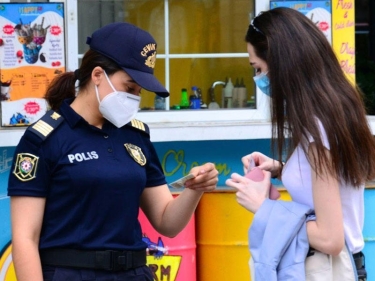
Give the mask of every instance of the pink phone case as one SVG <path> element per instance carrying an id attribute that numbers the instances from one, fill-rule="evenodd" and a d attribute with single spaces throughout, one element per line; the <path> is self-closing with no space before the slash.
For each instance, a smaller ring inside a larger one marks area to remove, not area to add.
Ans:
<path id="1" fill-rule="evenodd" d="M 254 167 L 251 171 L 246 174 L 245 177 L 257 182 L 261 181 L 265 178 L 264 177 L 262 170 L 257 167 Z M 277 200 L 280 196 L 280 194 L 278 190 L 271 184 L 270 190 L 269 193 L 269 198 L 273 200 Z"/>

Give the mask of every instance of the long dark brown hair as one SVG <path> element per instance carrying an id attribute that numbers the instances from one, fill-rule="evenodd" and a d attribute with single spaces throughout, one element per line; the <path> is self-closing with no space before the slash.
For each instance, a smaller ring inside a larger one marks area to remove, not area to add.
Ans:
<path id="1" fill-rule="evenodd" d="M 245 39 L 249 43 L 254 47 L 256 55 L 267 63 L 271 90 L 272 147 L 277 150 L 277 157 L 281 161 L 284 150 L 290 156 L 298 144 L 306 140 L 309 134 L 313 137 L 317 150 L 317 155 L 308 161 L 313 161 L 316 165 L 318 175 L 327 169 L 338 178 L 342 177 L 345 182 L 357 186 L 375 178 L 375 143 L 366 118 L 366 113 L 362 98 L 362 94 L 357 86 L 348 81 L 328 41 L 320 30 L 304 14 L 289 8 L 275 8 L 257 16 L 249 26 Z M 328 161 L 320 135 L 319 126 L 314 117 L 320 120 L 326 132 L 330 147 L 331 161 Z M 307 156 L 308 150 L 304 146 L 304 151 Z"/>
<path id="2" fill-rule="evenodd" d="M 104 56 L 97 52 L 90 49 L 90 50 L 86 52 L 82 60 L 80 68 L 74 72 L 66 72 L 59 75 L 55 77 L 49 85 L 46 92 L 45 97 L 50 107 L 54 110 L 58 110 L 60 106 L 64 99 L 71 98 L 75 97 L 76 93 L 76 88 L 75 83 L 78 79 L 79 82 L 77 87 L 83 90 L 87 87 L 91 79 L 91 74 L 94 68 L 98 66 L 102 67 L 106 72 L 108 76 L 122 69 L 112 60 Z"/>

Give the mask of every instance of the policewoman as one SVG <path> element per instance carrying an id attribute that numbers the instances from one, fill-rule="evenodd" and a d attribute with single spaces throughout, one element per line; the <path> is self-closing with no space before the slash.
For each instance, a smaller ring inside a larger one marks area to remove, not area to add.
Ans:
<path id="1" fill-rule="evenodd" d="M 169 94 L 153 75 L 156 58 L 156 42 L 149 33 L 128 23 L 112 23 L 94 32 L 87 40 L 90 50 L 84 55 L 80 68 L 73 72 L 66 72 L 56 77 L 50 85 L 45 96 L 51 108 L 49 112 L 26 130 L 15 151 L 13 167 L 9 179 L 8 194 L 11 198 L 12 241 L 13 245 L 12 255 L 18 281 L 65 280 L 103 280 L 152 281 L 153 277 L 146 263 L 146 245 L 142 240 L 141 226 L 137 218 L 140 206 L 156 231 L 171 238 L 178 234 L 188 223 L 203 193 L 214 190 L 218 181 L 218 172 L 212 162 L 190 169 L 195 178 L 186 182 L 184 191 L 175 199 L 170 192 L 162 168 L 150 139 L 148 126 L 134 118 L 139 108 L 141 88 L 166 98 Z M 78 79 L 78 89 L 74 85 Z"/>

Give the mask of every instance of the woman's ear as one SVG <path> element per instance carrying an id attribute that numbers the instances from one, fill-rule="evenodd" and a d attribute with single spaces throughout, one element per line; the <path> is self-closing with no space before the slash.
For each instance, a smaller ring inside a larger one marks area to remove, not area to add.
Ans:
<path id="1" fill-rule="evenodd" d="M 104 75 L 104 70 L 99 66 L 98 66 L 93 69 L 91 74 L 91 78 L 94 84 L 98 86 L 100 83 Z"/>

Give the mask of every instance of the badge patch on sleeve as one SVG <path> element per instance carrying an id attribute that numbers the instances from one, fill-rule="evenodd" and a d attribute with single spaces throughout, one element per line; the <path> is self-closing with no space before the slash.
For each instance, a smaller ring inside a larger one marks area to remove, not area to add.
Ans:
<path id="1" fill-rule="evenodd" d="M 34 179 L 36 174 L 38 159 L 40 158 L 36 156 L 28 153 L 18 153 L 17 156 L 15 167 L 13 173 L 19 180 L 24 181 L 28 181 Z"/>
<path id="2" fill-rule="evenodd" d="M 129 143 L 124 144 L 124 145 L 130 155 L 139 165 L 144 166 L 146 163 L 146 159 L 140 147 L 137 146 Z"/>

